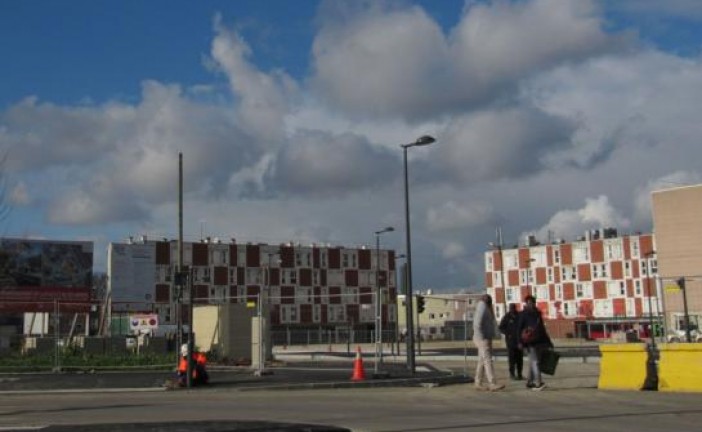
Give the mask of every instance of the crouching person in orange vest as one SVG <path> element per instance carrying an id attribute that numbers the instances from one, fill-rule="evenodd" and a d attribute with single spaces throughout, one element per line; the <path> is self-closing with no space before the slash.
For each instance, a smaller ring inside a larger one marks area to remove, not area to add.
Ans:
<path id="1" fill-rule="evenodd" d="M 188 344 L 183 344 L 181 348 L 181 355 L 177 370 L 178 376 L 178 384 L 182 387 L 187 385 L 187 375 L 188 361 L 191 361 L 191 366 L 192 378 L 191 383 L 193 386 L 205 384 L 208 382 L 209 378 L 206 369 L 206 357 L 203 353 L 195 352 L 193 356 L 188 356 Z"/>

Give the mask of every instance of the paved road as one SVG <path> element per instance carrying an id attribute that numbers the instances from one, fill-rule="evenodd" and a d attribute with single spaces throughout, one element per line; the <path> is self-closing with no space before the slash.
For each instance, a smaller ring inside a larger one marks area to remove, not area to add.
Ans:
<path id="1" fill-rule="evenodd" d="M 700 431 L 702 423 L 702 398 L 697 394 L 646 392 L 606 392 L 597 390 L 598 364 L 562 363 L 556 376 L 548 379 L 549 388 L 540 393 L 525 389 L 522 382 L 506 381 L 505 362 L 497 362 L 498 377 L 509 385 L 504 392 L 478 392 L 469 384 L 434 387 L 368 388 L 270 391 L 256 390 L 241 392 L 226 388 L 217 388 L 160 392 L 42 394 L 0 395 L 0 428 L 39 427 L 49 425 L 86 425 L 111 424 L 106 430 L 127 430 L 116 428 L 121 424 L 133 432 L 147 430 L 133 423 L 175 422 L 182 425 L 181 431 L 210 430 L 247 430 L 209 428 L 208 425 L 240 425 L 245 421 L 263 421 L 337 426 L 357 431 L 397 432 L 446 431 L 569 431 L 573 432 L 610 431 Z M 438 368 L 473 371 L 473 361 L 434 363 Z M 172 423 L 159 430 L 176 430 Z M 186 425 L 181 422 L 200 422 Z"/>

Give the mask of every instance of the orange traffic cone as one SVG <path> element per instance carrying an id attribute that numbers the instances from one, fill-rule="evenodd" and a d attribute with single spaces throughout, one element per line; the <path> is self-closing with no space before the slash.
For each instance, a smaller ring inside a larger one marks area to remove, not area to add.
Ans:
<path id="1" fill-rule="evenodd" d="M 360 345 L 356 351 L 356 357 L 354 361 L 354 367 L 353 374 L 351 378 L 352 381 L 361 381 L 366 379 L 365 374 L 361 352 Z"/>

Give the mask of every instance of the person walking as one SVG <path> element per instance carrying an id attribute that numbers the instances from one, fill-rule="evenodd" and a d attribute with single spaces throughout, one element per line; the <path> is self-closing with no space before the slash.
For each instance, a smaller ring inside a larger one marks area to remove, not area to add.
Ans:
<path id="1" fill-rule="evenodd" d="M 486 294 L 481 297 L 476 307 L 474 318 L 474 330 L 473 341 L 478 351 L 478 361 L 474 381 L 475 389 L 482 390 L 497 391 L 504 388 L 504 384 L 497 384 L 495 379 L 492 355 L 492 343 L 496 333 L 496 322 L 492 305 L 492 299 L 490 295 Z M 485 384 L 482 382 L 486 380 Z"/>
<path id="2" fill-rule="evenodd" d="M 541 354 L 546 349 L 553 348 L 553 344 L 548 334 L 543 321 L 541 312 L 536 306 L 536 299 L 531 294 L 524 298 L 525 304 L 524 308 L 519 315 L 517 330 L 519 337 L 519 347 L 525 350 L 527 354 L 529 363 L 529 372 L 526 387 L 536 391 L 542 390 L 545 386 L 542 380 L 542 376 L 539 365 Z"/>
<path id="3" fill-rule="evenodd" d="M 517 311 L 516 304 L 510 303 L 508 312 L 501 320 L 499 326 L 499 330 L 505 337 L 505 342 L 508 353 L 508 359 L 510 378 L 513 380 L 523 380 L 523 351 L 519 346 L 519 341 L 517 327 L 518 326 L 519 312 Z"/>

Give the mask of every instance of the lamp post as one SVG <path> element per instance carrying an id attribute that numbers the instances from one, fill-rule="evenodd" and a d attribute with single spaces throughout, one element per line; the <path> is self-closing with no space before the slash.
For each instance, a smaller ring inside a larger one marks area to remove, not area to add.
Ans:
<path id="1" fill-rule="evenodd" d="M 263 289 L 259 293 L 257 313 L 258 314 L 259 334 L 259 361 L 258 368 L 255 372 L 255 375 L 261 376 L 266 374 L 265 368 L 266 346 L 265 330 L 268 326 L 264 324 L 264 314 L 265 310 L 263 305 L 265 297 L 264 296 Z M 266 293 L 270 296 L 271 280 L 271 274 L 272 258 L 278 255 L 278 253 L 272 252 L 267 253 L 268 259 L 268 264 L 266 274 L 266 279 L 265 283 L 266 289 Z"/>
<path id="2" fill-rule="evenodd" d="M 408 169 L 407 156 L 407 150 L 412 147 L 424 146 L 432 144 L 436 141 L 432 136 L 424 135 L 417 139 L 415 142 L 401 145 L 403 150 L 404 172 L 405 217 L 406 239 L 407 271 L 406 318 L 408 330 L 407 333 L 407 367 L 413 375 L 415 372 L 415 361 L 413 328 L 412 285 L 411 251 L 410 226 L 409 199 Z"/>
<path id="3" fill-rule="evenodd" d="M 503 307 L 504 309 L 503 314 L 506 314 L 508 308 L 506 299 L 507 295 L 507 286 L 504 273 L 504 261 L 503 252 L 502 233 L 501 228 L 498 227 L 496 231 L 497 239 L 497 244 L 490 242 L 489 245 L 498 250 L 498 254 L 500 261 L 500 273 L 501 285 L 503 289 Z"/>
<path id="4" fill-rule="evenodd" d="M 645 254 L 647 269 L 647 289 L 649 316 L 649 329 L 651 340 L 651 346 L 654 351 L 656 348 L 656 344 L 653 323 L 652 293 L 651 288 L 651 259 L 654 254 L 655 256 L 655 251 L 650 251 Z"/>
<path id="5" fill-rule="evenodd" d="M 400 343 L 399 320 L 399 315 L 400 314 L 396 313 L 395 320 L 395 341 L 397 345 L 397 355 L 400 356 Z M 405 293 L 405 282 L 406 278 L 405 277 L 404 265 L 403 264 L 402 269 L 398 274 L 397 271 L 397 264 L 396 267 L 396 274 L 400 275 L 400 284 L 395 285 L 400 288 L 403 294 Z M 405 254 L 399 254 L 395 256 L 395 260 L 404 259 L 406 258 Z M 398 301 L 397 294 L 395 299 L 396 307 L 396 311 L 399 311 L 399 305 Z"/>
<path id="6" fill-rule="evenodd" d="M 382 363 L 383 352 L 382 345 L 382 299 L 381 295 L 382 291 L 380 284 L 380 236 L 385 233 L 394 231 L 394 227 L 390 226 L 378 231 L 375 231 L 376 247 L 376 263 L 375 282 L 376 286 L 375 301 L 375 355 L 374 370 L 375 374 L 379 374 L 379 368 Z"/>

